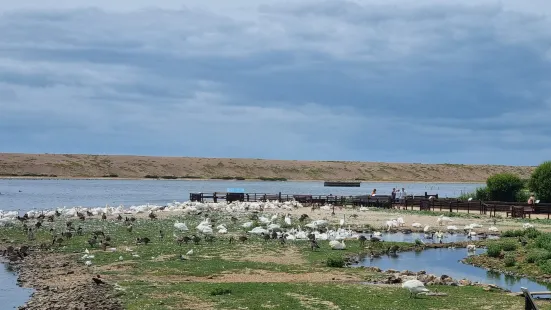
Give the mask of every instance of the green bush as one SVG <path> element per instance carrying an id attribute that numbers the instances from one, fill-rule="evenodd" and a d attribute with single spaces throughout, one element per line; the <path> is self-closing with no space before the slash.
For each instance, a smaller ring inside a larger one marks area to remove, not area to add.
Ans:
<path id="1" fill-rule="evenodd" d="M 513 251 L 517 249 L 517 243 L 514 241 L 505 241 L 501 243 L 501 248 L 505 251 Z"/>
<path id="2" fill-rule="evenodd" d="M 525 236 L 530 239 L 535 239 L 541 235 L 542 233 L 536 229 L 532 227 L 524 230 L 524 236 Z"/>
<path id="3" fill-rule="evenodd" d="M 546 161 L 537 167 L 532 174 L 530 179 L 528 183 L 528 186 L 532 192 L 533 191 L 542 202 L 551 202 L 551 161 Z"/>
<path id="4" fill-rule="evenodd" d="M 416 239 L 415 240 L 415 245 L 417 246 L 421 246 L 423 244 L 421 240 L 418 238 Z"/>
<path id="5" fill-rule="evenodd" d="M 496 258 L 500 256 L 502 248 L 500 244 L 497 244 L 493 243 L 495 244 L 490 244 L 487 249 L 487 254 L 489 257 L 493 257 Z"/>
<path id="6" fill-rule="evenodd" d="M 224 295 L 231 294 L 231 290 L 229 289 L 228 289 L 217 288 L 212 291 L 209 293 L 213 296 Z"/>
<path id="7" fill-rule="evenodd" d="M 548 251 L 543 249 L 532 249 L 527 255 L 525 261 L 528 263 L 537 263 L 551 259 L 551 252 Z"/>
<path id="8" fill-rule="evenodd" d="M 510 173 L 503 173 L 499 174 L 496 174 L 489 177 L 486 182 L 489 200 L 504 201 L 508 201 L 512 202 L 516 201 L 518 194 L 523 188 L 524 183 L 517 175 Z"/>
<path id="9" fill-rule="evenodd" d="M 328 258 L 326 262 L 326 266 L 329 267 L 342 268 L 345 266 L 345 262 L 343 258 L 341 257 L 336 257 L 332 258 Z"/>
<path id="10" fill-rule="evenodd" d="M 508 237 L 519 237 L 524 236 L 525 232 L 524 230 L 508 230 L 504 232 L 503 232 L 501 236 L 505 238 Z"/>
<path id="11" fill-rule="evenodd" d="M 461 194 L 458 198 L 459 200 L 466 201 L 470 198 L 473 198 L 473 200 L 478 200 L 485 201 L 490 200 L 489 198 L 488 189 L 485 187 L 476 188 L 476 189 L 474 193 L 467 193 Z"/>
<path id="12" fill-rule="evenodd" d="M 542 233 L 535 239 L 535 243 L 534 243 L 537 248 L 541 248 L 546 250 L 551 251 L 551 234 L 549 233 Z"/>
<path id="13" fill-rule="evenodd" d="M 512 255 L 507 255 L 504 260 L 504 263 L 505 267 L 511 267 L 515 265 L 516 261 L 515 262 L 515 257 Z"/>
<path id="14" fill-rule="evenodd" d="M 534 239 L 541 235 L 541 232 L 536 229 L 534 227 L 522 230 L 508 230 L 503 232 L 501 236 L 504 238 L 509 237 L 526 237 L 530 239 Z"/>
<path id="15" fill-rule="evenodd" d="M 551 274 L 551 259 L 548 259 L 539 263 L 539 266 L 542 271 L 547 274 Z"/>

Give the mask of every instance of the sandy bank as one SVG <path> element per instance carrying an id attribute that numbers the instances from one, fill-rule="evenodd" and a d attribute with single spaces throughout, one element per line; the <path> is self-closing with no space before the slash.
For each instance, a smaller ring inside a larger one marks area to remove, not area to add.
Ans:
<path id="1" fill-rule="evenodd" d="M 5 177 L 26 175 L 44 177 L 54 175 L 58 178 L 99 178 L 111 175 L 126 179 L 140 179 L 146 176 L 171 176 L 188 179 L 209 179 L 232 178 L 258 179 L 265 178 L 282 178 L 290 180 L 337 180 L 419 182 L 484 182 L 489 175 L 502 172 L 509 172 L 517 174 L 523 178 L 528 178 L 534 167 L 519 166 L 441 164 L 395 163 L 332 161 L 310 161 L 216 158 L 172 157 L 131 156 L 121 155 L 83 155 L 61 154 L 28 154 L 0 153 L 0 175 Z"/>

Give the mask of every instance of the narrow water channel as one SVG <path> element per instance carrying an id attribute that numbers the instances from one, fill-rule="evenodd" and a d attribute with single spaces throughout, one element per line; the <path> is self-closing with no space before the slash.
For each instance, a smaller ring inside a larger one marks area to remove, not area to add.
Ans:
<path id="1" fill-rule="evenodd" d="M 10 269 L 9 265 L 0 263 L 0 309 L 16 309 L 20 306 L 27 302 L 33 290 L 29 289 L 23 288 L 17 285 L 17 275 L 14 271 Z"/>
<path id="2" fill-rule="evenodd" d="M 467 279 L 473 282 L 479 282 L 496 285 L 514 292 L 520 292 L 520 287 L 525 287 L 532 291 L 546 291 L 551 290 L 551 284 L 544 283 L 540 283 L 524 278 L 515 277 L 502 274 L 498 272 L 491 272 L 484 269 L 461 263 L 460 261 L 468 255 L 466 248 L 453 249 L 441 248 L 439 249 L 427 249 L 420 252 L 411 251 L 399 253 L 396 257 L 383 256 L 376 258 L 365 257 L 360 259 L 360 262 L 352 267 L 365 266 L 375 266 L 385 270 L 392 269 L 400 271 L 407 270 L 416 272 L 423 270 L 430 274 L 441 275 L 447 275 L 453 278 L 454 280 Z M 475 254 L 482 254 L 485 250 L 479 249 Z"/>

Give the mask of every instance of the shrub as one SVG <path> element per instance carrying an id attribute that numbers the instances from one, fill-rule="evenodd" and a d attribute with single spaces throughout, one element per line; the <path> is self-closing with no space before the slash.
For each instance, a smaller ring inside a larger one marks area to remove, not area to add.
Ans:
<path id="1" fill-rule="evenodd" d="M 473 198 L 473 200 L 478 200 L 485 201 L 489 200 L 488 189 L 485 187 L 479 187 L 481 188 L 476 188 L 475 192 L 471 193 L 466 193 L 462 194 L 457 198 L 463 201 L 467 201 L 469 198 Z"/>
<path id="2" fill-rule="evenodd" d="M 527 255 L 525 261 L 528 263 L 539 263 L 548 259 L 551 259 L 551 252 L 548 251 L 543 249 L 532 249 Z"/>
<path id="3" fill-rule="evenodd" d="M 343 268 L 345 264 L 345 262 L 343 258 L 339 257 L 336 257 L 332 258 L 328 258 L 326 262 L 326 266 L 328 267 Z"/>
<path id="4" fill-rule="evenodd" d="M 497 244 L 493 243 L 495 244 L 490 244 L 487 249 L 487 254 L 489 257 L 493 257 L 496 258 L 500 256 L 502 248 L 500 244 Z"/>
<path id="5" fill-rule="evenodd" d="M 165 179 L 175 179 L 179 178 L 175 176 L 166 175 L 168 176 L 163 176 L 160 178 Z"/>
<path id="6" fill-rule="evenodd" d="M 525 232 L 524 230 L 508 230 L 502 233 L 502 237 L 519 237 L 524 236 Z"/>
<path id="7" fill-rule="evenodd" d="M 513 241 L 506 241 L 501 243 L 501 248 L 505 251 L 513 251 L 517 249 L 517 243 Z"/>
<path id="8" fill-rule="evenodd" d="M 418 238 L 416 239 L 415 240 L 415 245 L 417 246 L 421 246 L 422 245 L 422 241 Z"/>
<path id="9" fill-rule="evenodd" d="M 505 267 L 510 267 L 514 266 L 516 261 L 515 262 L 515 257 L 512 255 L 507 255 L 504 260 L 504 263 Z"/>
<path id="10" fill-rule="evenodd" d="M 156 175 L 145 175 L 144 178 L 157 179 L 160 177 Z"/>
<path id="11" fill-rule="evenodd" d="M 534 239 L 540 236 L 541 234 L 541 232 L 536 229 L 532 227 L 525 230 L 524 229 L 524 234 L 527 238 L 532 239 Z"/>
<path id="12" fill-rule="evenodd" d="M 532 174 L 530 179 L 528 183 L 528 188 L 536 194 L 539 199 L 545 202 L 551 202 L 551 161 L 546 161 L 537 167 Z"/>
<path id="13" fill-rule="evenodd" d="M 502 173 L 500 174 L 496 174 L 489 177 L 486 182 L 489 200 L 504 201 L 509 201 L 511 202 L 516 201 L 518 194 L 523 188 L 524 183 L 517 175 L 510 173 Z"/>
<path id="14" fill-rule="evenodd" d="M 210 292 L 210 293 L 212 296 L 223 295 L 231 294 L 231 290 L 229 289 L 228 289 L 217 288 Z"/>
<path id="15" fill-rule="evenodd" d="M 539 266 L 540 268 L 544 273 L 549 274 L 551 273 L 551 259 L 547 259 L 547 260 L 540 262 Z"/>
<path id="16" fill-rule="evenodd" d="M 541 248 L 546 250 L 551 251 L 551 234 L 547 233 L 541 233 L 535 240 L 535 245 L 537 248 Z"/>

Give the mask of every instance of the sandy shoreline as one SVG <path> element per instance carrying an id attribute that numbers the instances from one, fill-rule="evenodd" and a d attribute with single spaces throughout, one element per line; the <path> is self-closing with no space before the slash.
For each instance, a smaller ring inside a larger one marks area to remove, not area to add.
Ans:
<path id="1" fill-rule="evenodd" d="M 117 299 L 114 287 L 109 283 L 102 285 L 96 285 L 92 280 L 93 274 L 77 264 L 75 259 L 71 259 L 70 255 L 66 254 L 43 252 L 36 249 L 31 249 L 29 254 L 25 259 L 14 262 L 6 261 L 5 257 L 0 257 L 0 263 L 9 264 L 17 273 L 18 283 L 21 287 L 34 289 L 28 301 L 18 307 L 19 310 L 77 309 L 120 310 L 124 309 Z M 10 245 L 19 248 L 20 246 L 0 243 L 0 248 L 4 249 Z"/>
<path id="2" fill-rule="evenodd" d="M 0 153 L 0 175 L 7 177 L 21 177 L 26 175 L 32 178 L 47 178 L 55 175 L 54 179 L 67 178 L 103 178 L 115 174 L 117 179 L 142 179 L 147 176 L 172 177 L 190 179 L 206 179 L 241 178 L 249 180 L 265 178 L 280 178 L 296 181 L 342 181 L 373 182 L 400 182 L 404 183 L 421 182 L 437 183 L 444 182 L 456 183 L 460 182 L 475 183 L 483 182 L 492 174 L 504 172 L 514 173 L 523 178 L 528 178 L 535 167 L 527 166 L 479 165 L 453 164 L 391 163 L 375 162 L 341 161 L 268 160 L 260 159 L 226 158 L 164 157 L 144 156 L 54 154 L 30 154 Z"/>

